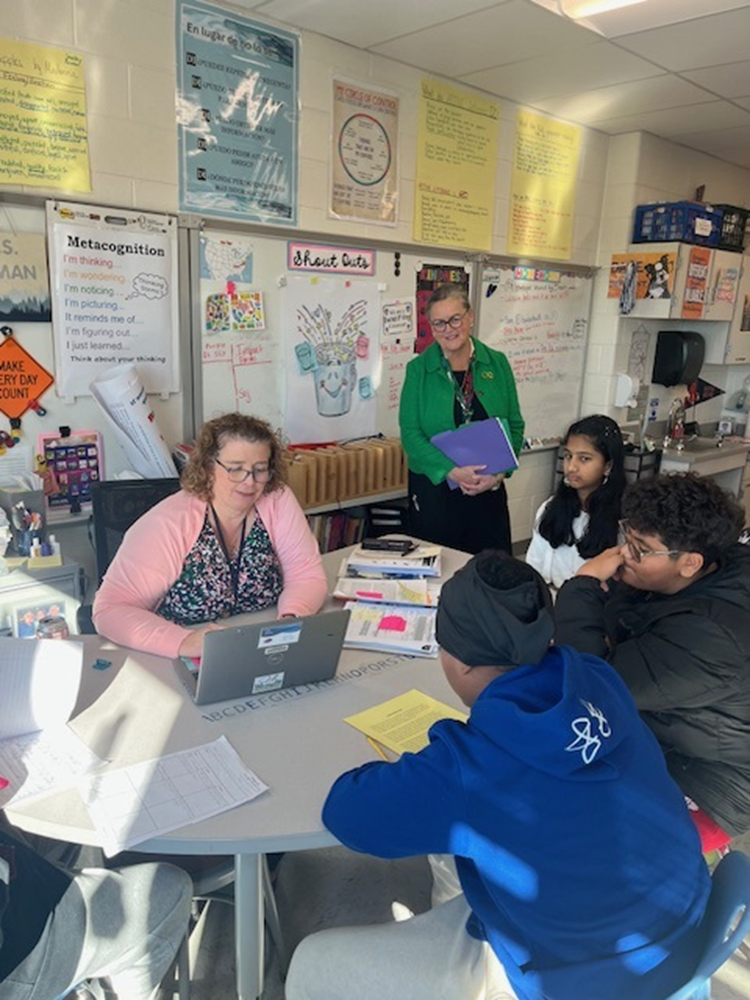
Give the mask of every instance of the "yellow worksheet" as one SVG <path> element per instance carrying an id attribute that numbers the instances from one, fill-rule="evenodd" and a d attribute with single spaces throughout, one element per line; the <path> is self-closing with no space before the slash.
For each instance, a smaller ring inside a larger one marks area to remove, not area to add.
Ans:
<path id="1" fill-rule="evenodd" d="M 403 694 L 357 714 L 347 717 L 344 721 L 395 753 L 417 752 L 428 745 L 428 731 L 432 724 L 442 719 L 454 719 L 466 722 L 467 714 L 414 689 Z"/>

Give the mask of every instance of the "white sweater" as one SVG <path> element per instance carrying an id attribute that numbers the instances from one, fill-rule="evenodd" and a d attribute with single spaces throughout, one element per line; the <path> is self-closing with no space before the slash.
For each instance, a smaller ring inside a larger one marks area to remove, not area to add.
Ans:
<path id="1" fill-rule="evenodd" d="M 541 506 L 537 512 L 531 541 L 525 557 L 526 562 L 533 566 L 549 584 L 558 589 L 568 579 L 572 577 L 586 560 L 581 557 L 575 545 L 561 545 L 555 548 L 539 534 L 539 525 L 551 498 L 549 498 Z M 582 510 L 574 520 L 572 526 L 573 535 L 577 542 L 582 538 L 587 528 L 589 520 L 589 514 Z"/>

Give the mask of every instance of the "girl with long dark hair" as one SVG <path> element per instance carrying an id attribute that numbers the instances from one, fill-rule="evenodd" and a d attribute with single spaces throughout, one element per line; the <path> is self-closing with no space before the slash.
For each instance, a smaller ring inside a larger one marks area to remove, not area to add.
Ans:
<path id="1" fill-rule="evenodd" d="M 544 578 L 547 583 L 559 588 L 588 559 L 617 544 L 622 495 L 626 484 L 624 469 L 624 448 L 621 432 L 615 421 L 607 416 L 596 414 L 574 422 L 567 431 L 563 444 L 563 476 L 554 495 L 542 505 L 536 515 L 534 532 L 525 558 Z"/>

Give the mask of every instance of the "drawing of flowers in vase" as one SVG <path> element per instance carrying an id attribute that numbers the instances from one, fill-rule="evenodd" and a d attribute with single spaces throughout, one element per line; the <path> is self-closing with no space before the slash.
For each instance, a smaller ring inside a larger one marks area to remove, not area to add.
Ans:
<path id="1" fill-rule="evenodd" d="M 367 360 L 369 353 L 369 339 L 366 334 L 367 304 L 365 300 L 358 300 L 347 307 L 335 327 L 332 326 L 332 312 L 320 304 L 312 308 L 305 306 L 297 310 L 298 330 L 306 342 L 295 347 L 301 373 L 312 372 L 314 380 L 316 407 L 320 416 L 333 417 L 345 415 L 350 411 L 354 394 L 357 388 L 357 359 Z"/>

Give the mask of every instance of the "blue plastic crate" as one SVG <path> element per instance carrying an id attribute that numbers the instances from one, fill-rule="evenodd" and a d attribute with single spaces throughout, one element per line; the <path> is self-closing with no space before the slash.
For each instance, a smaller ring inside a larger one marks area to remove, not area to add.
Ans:
<path id="1" fill-rule="evenodd" d="M 636 207 L 633 239 L 633 243 L 679 241 L 711 247 L 719 246 L 722 230 L 722 212 L 714 207 L 699 202 L 681 201 L 673 203 L 661 202 L 644 204 Z"/>

